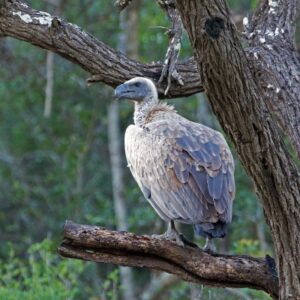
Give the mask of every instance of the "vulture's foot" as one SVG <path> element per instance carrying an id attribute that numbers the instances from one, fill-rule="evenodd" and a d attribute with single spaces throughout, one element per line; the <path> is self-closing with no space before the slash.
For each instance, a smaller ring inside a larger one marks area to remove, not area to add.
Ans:
<path id="1" fill-rule="evenodd" d="M 167 240 L 171 241 L 176 243 L 177 245 L 182 246 L 198 247 L 197 245 L 193 243 L 188 240 L 180 233 L 176 230 L 175 225 L 173 221 L 172 221 L 168 224 L 168 228 L 167 230 L 164 234 L 160 235 L 152 235 L 153 238 Z"/>
<path id="2" fill-rule="evenodd" d="M 213 238 L 207 237 L 206 240 L 206 242 L 203 248 L 204 251 L 207 252 L 212 253 L 216 251 L 216 248 L 214 243 L 212 239 Z"/>
<path id="3" fill-rule="evenodd" d="M 162 240 L 166 240 L 174 242 L 178 245 L 180 246 L 184 246 L 185 244 L 181 237 L 181 236 L 176 230 L 172 230 L 172 231 L 167 230 L 164 234 L 158 235 L 155 234 L 151 236 L 153 238 Z"/>

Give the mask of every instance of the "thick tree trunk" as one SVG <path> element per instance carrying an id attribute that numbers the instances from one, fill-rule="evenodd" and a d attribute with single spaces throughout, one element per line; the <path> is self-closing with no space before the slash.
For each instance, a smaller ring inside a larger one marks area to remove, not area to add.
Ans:
<path id="1" fill-rule="evenodd" d="M 254 181 L 259 196 L 262 201 L 267 222 L 270 227 L 275 247 L 278 271 L 280 278 L 280 299 L 300 299 L 300 239 L 299 235 L 300 227 L 300 186 L 299 173 L 283 143 L 278 129 L 266 104 L 266 94 L 263 90 L 262 83 L 253 73 L 234 26 L 231 22 L 228 9 L 224 0 L 182 0 L 176 2 L 184 25 L 189 35 L 205 90 L 212 107 L 225 131 L 232 139 L 242 162 Z M 299 71 L 299 63 L 295 63 L 292 67 Z M 286 78 L 287 81 L 292 81 L 293 74 L 285 74 L 291 78 Z M 294 97 L 290 100 L 295 102 L 299 99 Z"/>

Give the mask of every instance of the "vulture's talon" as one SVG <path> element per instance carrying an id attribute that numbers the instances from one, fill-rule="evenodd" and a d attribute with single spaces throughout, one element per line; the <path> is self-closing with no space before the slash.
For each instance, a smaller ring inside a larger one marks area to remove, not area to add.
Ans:
<path id="1" fill-rule="evenodd" d="M 168 225 L 168 229 L 167 230 L 164 234 L 160 235 L 152 235 L 152 237 L 158 239 L 162 240 L 166 240 L 174 242 L 178 245 L 183 247 L 186 245 L 185 242 L 186 241 L 187 241 L 183 236 L 182 234 L 178 233 L 175 227 L 174 221 L 170 221 Z"/>
<path id="2" fill-rule="evenodd" d="M 186 246 L 187 246 L 195 248 L 199 248 L 198 245 L 190 241 L 186 238 L 185 238 L 183 234 L 179 233 L 176 230 L 176 234 L 175 232 L 169 233 L 171 232 L 167 232 L 163 234 L 159 235 L 154 234 L 150 236 L 153 238 L 161 240 L 167 240 L 173 242 L 174 242 L 178 245 L 183 247 Z"/>
<path id="3" fill-rule="evenodd" d="M 178 245 L 184 247 L 185 245 L 185 244 L 182 240 L 179 234 L 177 232 L 177 236 L 175 233 L 174 235 L 167 232 L 165 233 L 160 235 L 156 235 L 156 234 L 151 235 L 152 238 L 160 240 L 165 240 L 169 241 L 174 242 Z"/>

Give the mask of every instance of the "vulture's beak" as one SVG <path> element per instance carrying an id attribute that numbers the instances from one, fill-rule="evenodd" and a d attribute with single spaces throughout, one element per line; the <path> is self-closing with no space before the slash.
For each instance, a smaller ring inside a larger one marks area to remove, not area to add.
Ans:
<path id="1" fill-rule="evenodd" d="M 127 99 L 131 99 L 134 92 L 130 87 L 130 86 L 126 84 L 122 84 L 118 86 L 117 87 L 114 92 L 114 98 L 119 99 L 117 100 Z"/>

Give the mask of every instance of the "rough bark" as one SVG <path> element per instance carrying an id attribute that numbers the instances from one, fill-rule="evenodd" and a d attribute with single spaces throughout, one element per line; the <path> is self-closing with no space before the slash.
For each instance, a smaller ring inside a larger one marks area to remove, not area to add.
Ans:
<path id="1" fill-rule="evenodd" d="M 265 94 L 259 78 L 254 73 L 243 49 L 238 35 L 231 21 L 227 5 L 223 0 L 183 0 L 176 3 L 181 14 L 182 20 L 194 49 L 194 53 L 200 74 L 211 105 L 223 128 L 231 138 L 242 162 L 254 181 L 259 196 L 262 201 L 267 222 L 270 227 L 275 247 L 280 279 L 280 299 L 300 299 L 300 238 L 298 233 L 300 229 L 300 180 L 299 173 L 284 145 L 279 131 L 266 104 Z M 287 81 L 292 80 L 292 74 L 288 74 Z M 292 100 L 297 102 L 297 97 Z M 297 63 L 293 67 L 298 68 Z"/>
<path id="2" fill-rule="evenodd" d="M 70 222 L 66 222 L 64 229 L 64 240 L 58 250 L 61 256 L 106 263 L 111 263 L 128 266 L 145 267 L 174 274 L 187 281 L 219 287 L 248 287 L 264 291 L 277 298 L 278 289 L 276 277 L 270 269 L 269 263 L 263 259 L 254 258 L 247 256 L 237 256 L 214 254 L 209 254 L 198 248 L 182 247 L 174 243 L 164 240 L 155 239 L 148 236 L 138 236 L 132 233 L 112 231 L 93 226 L 84 225 L 80 225 Z"/>
<path id="3" fill-rule="evenodd" d="M 274 1 L 262 0 L 252 18 L 246 22 L 246 35 L 249 45 L 247 56 L 253 67 L 252 73 L 258 80 L 264 92 L 264 99 L 268 107 L 276 116 L 282 128 L 288 135 L 297 153 L 300 160 L 300 121 L 299 123 L 300 109 L 299 101 L 300 99 L 300 57 L 295 45 L 295 39 L 296 19 L 300 1 L 292 0 L 286 0 Z"/>

